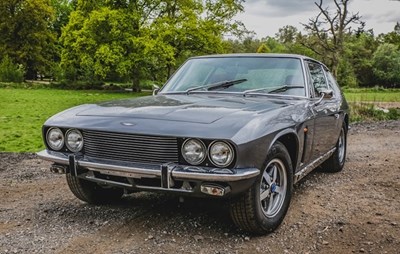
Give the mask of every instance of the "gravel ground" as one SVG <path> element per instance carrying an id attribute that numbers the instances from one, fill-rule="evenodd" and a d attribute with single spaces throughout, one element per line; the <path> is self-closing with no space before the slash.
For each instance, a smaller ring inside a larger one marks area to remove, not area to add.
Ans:
<path id="1" fill-rule="evenodd" d="M 353 125 L 349 133 L 348 158 L 344 169 L 341 173 L 333 174 L 314 172 L 297 184 L 291 206 L 283 224 L 277 231 L 268 235 L 255 237 L 240 231 L 231 222 L 226 205 L 220 201 L 187 199 L 182 204 L 177 197 L 162 194 L 138 193 L 124 197 L 122 203 L 111 206 L 92 206 L 79 201 L 69 191 L 63 175 L 56 175 L 49 172 L 49 163 L 40 160 L 33 154 L 0 153 L 0 253 L 196 253 L 399 253 L 400 245 L 400 121 L 384 122 Z"/>

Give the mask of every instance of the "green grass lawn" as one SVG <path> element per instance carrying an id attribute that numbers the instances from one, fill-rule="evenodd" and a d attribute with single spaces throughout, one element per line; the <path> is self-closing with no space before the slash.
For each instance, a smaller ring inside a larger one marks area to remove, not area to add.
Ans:
<path id="1" fill-rule="evenodd" d="M 73 106 L 81 104 L 140 96 L 145 94 L 122 93 L 99 91 L 83 91 L 61 90 L 39 89 L 8 89 L 0 88 L 0 151 L 25 152 L 35 152 L 44 148 L 41 135 L 41 128 L 46 119 L 58 112 Z"/>
<path id="2" fill-rule="evenodd" d="M 400 91 L 399 89 L 395 90 L 394 89 L 390 90 L 386 90 L 364 89 L 349 89 L 344 92 L 346 99 L 350 102 L 400 102 Z"/>

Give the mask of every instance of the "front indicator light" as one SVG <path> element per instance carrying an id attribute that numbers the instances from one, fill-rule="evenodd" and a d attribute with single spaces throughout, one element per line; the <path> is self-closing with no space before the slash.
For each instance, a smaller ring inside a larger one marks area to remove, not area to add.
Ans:
<path id="1" fill-rule="evenodd" d="M 214 196 L 223 196 L 230 192 L 230 187 L 225 187 L 214 185 L 207 184 L 203 184 L 202 186 L 201 184 L 201 192 L 205 193 L 206 194 Z"/>

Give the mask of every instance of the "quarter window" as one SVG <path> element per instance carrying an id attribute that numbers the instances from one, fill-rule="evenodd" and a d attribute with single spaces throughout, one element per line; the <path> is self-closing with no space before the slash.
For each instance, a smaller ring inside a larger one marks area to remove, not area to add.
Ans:
<path id="1" fill-rule="evenodd" d="M 338 85 L 335 79 L 332 74 L 328 71 L 326 71 L 329 87 L 333 89 L 334 95 L 335 96 L 340 94 L 340 90 Z"/>

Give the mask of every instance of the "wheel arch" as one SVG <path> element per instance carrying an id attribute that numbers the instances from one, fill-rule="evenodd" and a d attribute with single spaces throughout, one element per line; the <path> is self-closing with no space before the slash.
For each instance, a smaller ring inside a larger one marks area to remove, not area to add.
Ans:
<path id="1" fill-rule="evenodd" d="M 344 121 L 346 129 L 346 133 L 348 131 L 349 127 L 349 115 L 345 113 L 344 117 Z"/>
<path id="2" fill-rule="evenodd" d="M 293 169 L 294 172 L 296 170 L 299 153 L 299 140 L 297 135 L 294 131 L 290 130 L 286 130 L 281 132 L 280 132 L 271 143 L 269 148 L 268 150 L 278 141 L 282 143 L 288 151 L 291 161 Z"/>

